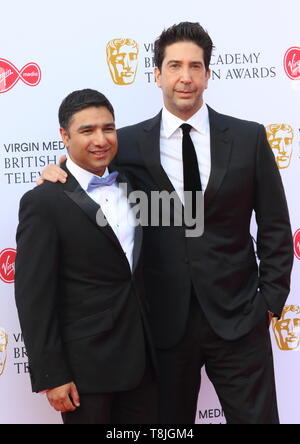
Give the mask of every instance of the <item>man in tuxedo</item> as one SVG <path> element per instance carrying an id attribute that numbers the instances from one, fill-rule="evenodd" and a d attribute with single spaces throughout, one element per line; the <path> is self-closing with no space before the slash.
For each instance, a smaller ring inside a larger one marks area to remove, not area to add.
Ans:
<path id="1" fill-rule="evenodd" d="M 109 174 L 108 167 L 117 152 L 117 137 L 112 104 L 100 93 L 92 89 L 72 92 L 62 103 L 59 111 L 60 131 L 63 140 L 68 149 L 69 157 L 64 168 L 69 177 L 65 184 L 47 182 L 24 195 L 20 205 L 20 220 L 17 233 L 17 250 L 15 284 L 16 301 L 28 356 L 33 392 L 47 391 L 48 402 L 61 413 L 66 424 L 152 423 L 157 421 L 156 386 L 153 367 L 153 353 L 145 315 L 143 283 L 141 273 L 141 258 L 142 232 L 141 227 L 134 228 L 126 195 L 118 183 L 125 183 L 126 179 L 115 171 Z M 99 220 L 107 220 L 106 224 L 97 224 Z"/>
<path id="2" fill-rule="evenodd" d="M 150 307 L 150 318 L 158 354 L 160 389 L 160 422 L 165 423 L 192 423 L 195 419 L 201 367 L 205 365 L 206 371 L 217 392 L 228 423 L 233 424 L 275 424 L 279 423 L 269 327 L 271 316 L 280 316 L 289 292 L 290 276 L 293 259 L 293 243 L 285 195 L 274 157 L 267 141 L 265 129 L 262 125 L 219 114 L 204 103 L 203 95 L 210 78 L 209 67 L 213 45 L 211 38 L 198 23 L 184 22 L 165 30 L 155 43 L 155 76 L 158 87 L 162 88 L 164 108 L 155 118 L 118 130 L 119 150 L 115 165 L 131 173 L 134 178 L 136 189 L 145 191 L 150 197 L 152 191 L 176 191 L 184 206 L 186 191 L 194 193 L 200 190 L 204 193 L 204 234 L 198 237 L 187 237 L 185 225 L 164 227 L 161 218 L 160 225 L 144 228 L 144 271 L 147 296 Z M 41 177 L 64 181 L 65 173 L 58 170 L 57 166 L 51 166 Z M 250 222 L 254 211 L 257 223 L 257 262 L 250 231 Z"/>

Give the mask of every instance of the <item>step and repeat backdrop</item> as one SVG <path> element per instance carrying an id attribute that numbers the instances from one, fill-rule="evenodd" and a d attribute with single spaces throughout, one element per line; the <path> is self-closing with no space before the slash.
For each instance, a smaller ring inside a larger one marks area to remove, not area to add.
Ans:
<path id="1" fill-rule="evenodd" d="M 212 77 L 205 97 L 208 104 L 219 112 L 263 123 L 286 189 L 294 238 L 295 263 L 293 271 L 291 292 L 280 321 L 270 324 L 276 370 L 278 398 L 281 422 L 287 424 L 300 424 L 299 398 L 300 338 L 300 218 L 299 195 L 300 160 L 300 34 L 299 27 L 300 5 L 298 0 L 286 0 L 283 8 L 271 1 L 252 0 L 249 6 L 234 0 L 217 0 L 212 3 L 195 0 L 164 2 L 116 1 L 111 7 L 96 0 L 32 1 L 28 4 L 20 0 L 16 0 L 12 3 L 6 2 L 1 7 L 0 76 L 0 179 L 1 213 L 0 248 L 0 424 L 26 423 L 61 424 L 60 416 L 50 408 L 44 394 L 32 394 L 28 372 L 28 361 L 14 303 L 14 288 L 15 234 L 18 221 L 19 200 L 26 191 L 34 187 L 41 171 L 48 163 L 57 163 L 65 148 L 59 137 L 57 112 L 62 99 L 73 90 L 88 87 L 100 90 L 109 97 L 115 107 L 117 127 L 135 123 L 155 115 L 162 106 L 161 91 L 156 87 L 153 74 L 153 42 L 163 29 L 181 21 L 199 21 L 210 34 L 216 46 L 211 63 Z M 203 369 L 196 424 L 224 424 L 226 421 L 214 390 Z"/>

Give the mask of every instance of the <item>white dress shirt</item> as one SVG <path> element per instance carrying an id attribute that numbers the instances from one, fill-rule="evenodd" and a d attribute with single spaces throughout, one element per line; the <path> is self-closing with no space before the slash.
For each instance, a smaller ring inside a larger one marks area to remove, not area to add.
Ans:
<path id="1" fill-rule="evenodd" d="M 180 126 L 185 123 L 192 126 L 190 133 L 195 149 L 197 157 L 203 194 L 207 186 L 211 170 L 210 132 L 208 108 L 204 103 L 200 110 L 187 121 L 182 120 L 171 113 L 164 107 L 162 113 L 162 118 L 160 136 L 160 148 L 161 164 L 169 178 L 182 203 L 184 204 L 184 191 L 183 174 L 182 151 L 182 141 L 183 135 Z"/>
<path id="2" fill-rule="evenodd" d="M 110 226 L 113 230 L 119 241 L 132 270 L 133 258 L 134 236 L 135 230 L 133 216 L 124 191 L 121 186 L 120 188 L 117 182 L 112 185 L 99 187 L 91 191 L 87 192 L 88 186 L 91 178 L 95 175 L 83 169 L 76 164 L 68 157 L 66 165 L 68 169 L 91 199 L 93 199 L 101 208 Z M 102 177 L 106 177 L 109 173 L 107 168 Z"/>

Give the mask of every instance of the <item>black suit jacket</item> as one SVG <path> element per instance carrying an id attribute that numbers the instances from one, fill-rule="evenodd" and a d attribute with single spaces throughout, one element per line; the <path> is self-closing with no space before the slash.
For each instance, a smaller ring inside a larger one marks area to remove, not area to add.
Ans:
<path id="1" fill-rule="evenodd" d="M 185 330 L 189 310 L 191 290 L 193 286 L 200 303 L 212 327 L 218 335 L 227 340 L 234 340 L 248 333 L 268 310 L 280 315 L 289 292 L 290 276 L 293 259 L 292 237 L 287 206 L 280 175 L 272 152 L 267 141 L 264 126 L 219 114 L 209 108 L 211 144 L 211 174 L 204 198 L 205 210 L 205 221 L 204 234 L 197 238 L 186 238 L 184 227 L 149 227 L 144 230 L 145 271 L 146 289 L 151 312 L 152 324 L 157 346 L 163 348 L 174 346 L 181 338 Z M 175 191 L 160 162 L 160 135 L 161 113 L 152 119 L 119 130 L 119 153 L 116 160 L 116 165 L 125 169 L 135 178 L 135 187 L 146 192 L 166 190 L 173 193 Z M 249 229 L 253 210 L 258 224 L 257 251 L 260 262 L 259 267 Z"/>
<path id="2" fill-rule="evenodd" d="M 138 385 L 144 373 L 145 361 L 145 331 L 147 336 L 147 328 L 144 317 L 140 254 L 142 242 L 142 229 L 138 226 L 135 232 L 134 267 L 132 272 L 121 246 L 110 226 L 99 227 L 96 222 L 96 214 L 100 208 L 82 189 L 70 172 L 66 185 L 47 182 L 24 195 L 20 205 L 20 220 L 17 233 L 17 250 L 15 284 L 16 301 L 22 330 L 28 355 L 33 391 L 37 392 L 56 387 L 74 380 L 80 393 L 101 393 L 128 390 Z"/>

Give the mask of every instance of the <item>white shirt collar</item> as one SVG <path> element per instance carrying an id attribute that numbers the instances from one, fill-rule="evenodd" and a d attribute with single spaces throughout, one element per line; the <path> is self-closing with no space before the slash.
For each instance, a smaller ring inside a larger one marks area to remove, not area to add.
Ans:
<path id="1" fill-rule="evenodd" d="M 83 189 L 85 192 L 88 188 L 89 183 L 91 179 L 96 175 L 82 168 L 72 161 L 72 160 L 68 155 L 67 163 L 66 161 L 66 166 L 70 172 L 75 178 Z M 109 175 L 109 172 L 107 167 L 102 177 L 104 178 L 105 177 Z"/>
<path id="2" fill-rule="evenodd" d="M 204 103 L 200 109 L 189 119 L 186 121 L 184 121 L 173 114 L 167 110 L 165 106 L 163 107 L 162 116 L 162 122 L 164 133 L 167 138 L 171 137 L 178 128 L 184 123 L 191 125 L 195 130 L 204 135 L 208 134 L 209 128 L 209 115 L 207 105 Z"/>

